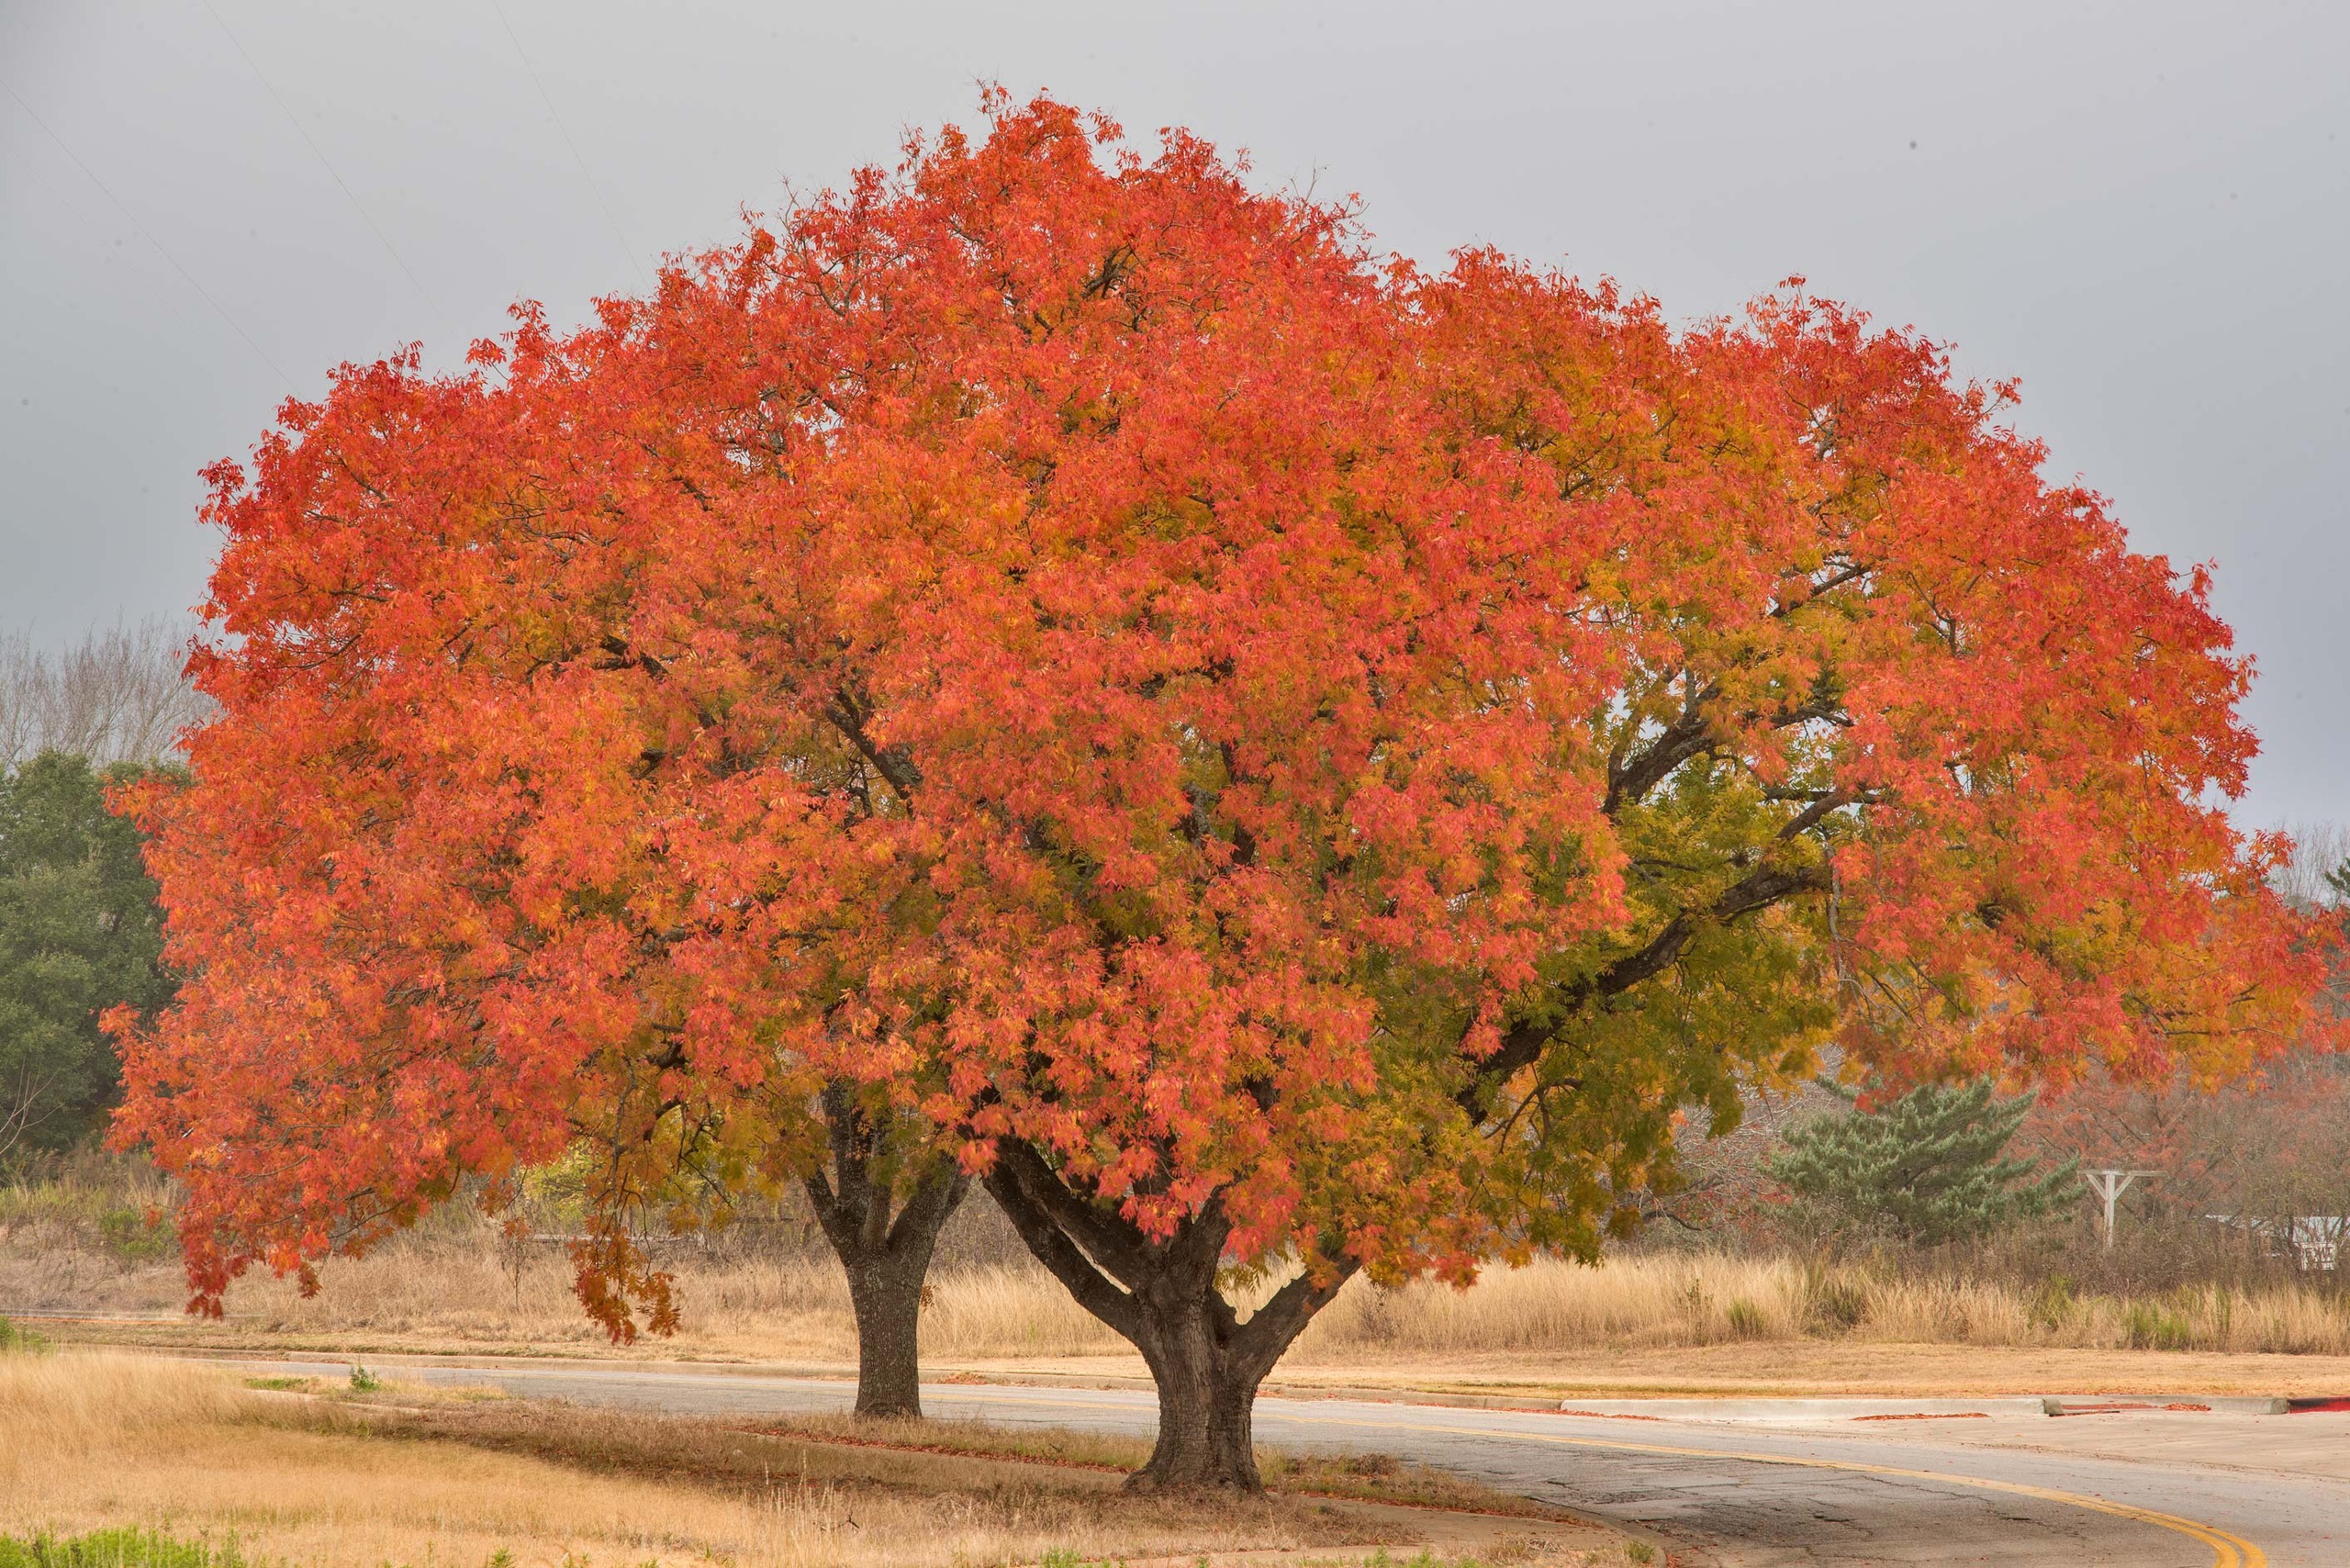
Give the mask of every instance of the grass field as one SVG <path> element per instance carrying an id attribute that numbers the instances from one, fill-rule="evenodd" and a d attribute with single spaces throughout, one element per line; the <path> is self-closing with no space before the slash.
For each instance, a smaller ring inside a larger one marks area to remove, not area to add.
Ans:
<path id="1" fill-rule="evenodd" d="M 1597 1267 L 1542 1260 L 1518 1271 L 1494 1266 L 1469 1291 L 1426 1283 L 1388 1291 L 1355 1281 L 1308 1330 L 1284 1363 L 1292 1368 L 1376 1361 L 1650 1351 L 1746 1344 L 1920 1345 L 2350 1357 L 2350 1300 L 2294 1283 L 2191 1289 L 2127 1297 L 1998 1281 L 1907 1276 L 1859 1267 L 1820 1268 L 1788 1260 L 1651 1253 L 1615 1257 Z M 503 1256 L 487 1228 L 402 1238 L 369 1259 L 329 1260 L 315 1298 L 267 1278 L 241 1282 L 230 1292 L 223 1333 L 297 1343 L 354 1342 L 588 1348 L 602 1338 L 581 1316 L 562 1256 L 547 1249 L 518 1260 Z M 834 1361 L 854 1355 L 853 1326 L 841 1271 L 826 1258 L 727 1258 L 682 1249 L 663 1262 L 676 1273 L 686 1314 L 676 1354 Z M 1079 1356 L 1118 1352 L 1124 1346 L 1034 1264 L 994 1264 L 936 1269 L 923 1324 L 924 1355 L 945 1361 Z M 125 1258 L 84 1247 L 15 1243 L 0 1229 L 0 1308 L 173 1316 L 181 1302 L 179 1273 L 169 1257 Z"/>
<path id="2" fill-rule="evenodd" d="M 754 1431 L 717 1422 L 608 1412 L 391 1386 L 362 1397 L 245 1387 L 208 1368 L 123 1356 L 71 1352 L 0 1358 L 0 1539 L 67 1539 L 102 1529 L 141 1529 L 257 1563 L 621 1568 L 681 1563 L 912 1568 L 1200 1558 L 1308 1552 L 1335 1565 L 1386 1554 L 1393 1561 L 1586 1564 L 1626 1562 L 1620 1540 L 1435 1473 L 1377 1462 L 1271 1462 L 1270 1479 L 1293 1490 L 1254 1501 L 1128 1496 L 1116 1484 L 1140 1455 L 1133 1441 L 929 1423 L 842 1430 L 820 1421 Z M 1399 1495 L 1462 1507 L 1516 1506 L 1516 1519 L 1380 1506 Z M 1373 1499 L 1360 1503 L 1298 1494 L 1336 1489 Z"/>

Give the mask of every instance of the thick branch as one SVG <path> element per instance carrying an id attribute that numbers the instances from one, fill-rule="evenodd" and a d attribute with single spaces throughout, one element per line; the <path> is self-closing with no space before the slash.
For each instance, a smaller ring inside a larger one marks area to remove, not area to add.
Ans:
<path id="1" fill-rule="evenodd" d="M 1782 841 L 1791 840 L 1808 831 L 1830 813 L 1847 805 L 1870 801 L 1879 798 L 1874 791 L 1864 790 L 1834 790 L 1822 794 L 1780 829 L 1778 838 Z"/>
<path id="2" fill-rule="evenodd" d="M 921 773 L 908 754 L 901 747 L 878 747 L 867 733 L 866 724 L 873 711 L 844 689 L 822 708 L 825 718 L 848 740 L 909 807 Z"/>
<path id="3" fill-rule="evenodd" d="M 986 1186 L 1035 1256 L 1066 1286 L 1082 1307 L 1130 1341 L 1139 1343 L 1147 1327 L 1136 1303 L 1082 1252 L 1057 1219 L 1048 1194 L 1053 1188 L 1068 1198 L 1067 1191 L 1029 1146 L 1014 1139 L 999 1140 L 997 1159 L 985 1179 Z"/>
<path id="4" fill-rule="evenodd" d="M 1334 1262 L 1332 1275 L 1318 1283 L 1310 1272 L 1289 1282 L 1233 1332 L 1231 1341 L 1240 1364 L 1239 1372 L 1253 1387 L 1272 1367 L 1318 1311 L 1325 1307 L 1360 1267 L 1359 1260 L 1344 1255 Z"/>
<path id="5" fill-rule="evenodd" d="M 821 1097 L 831 1145 L 831 1176 L 818 1169 L 802 1179 L 821 1226 L 843 1259 L 876 1260 L 901 1256 L 917 1246 L 926 1249 L 968 1189 L 968 1176 L 954 1165 L 943 1162 L 919 1175 L 893 1218 L 894 1186 L 887 1180 L 876 1182 L 873 1162 L 880 1140 L 849 1083 L 836 1081 L 827 1085 Z"/>
<path id="6" fill-rule="evenodd" d="M 1105 1273 L 1128 1289 L 1137 1288 L 1152 1271 L 1148 1244 L 1072 1191 L 1031 1143 L 1016 1138 L 999 1141 L 998 1166 L 1009 1165 L 1029 1196 L 1049 1220 L 1091 1257 Z"/>
<path id="7" fill-rule="evenodd" d="M 867 1257 L 878 1250 L 884 1237 L 876 1222 L 874 1193 L 867 1168 L 869 1140 L 862 1114 L 847 1086 L 836 1081 L 826 1086 L 822 1098 L 831 1144 L 834 1178 L 829 1182 L 822 1170 L 811 1172 L 802 1182 L 827 1238 L 844 1257 Z"/>
<path id="8" fill-rule="evenodd" d="M 1675 961 L 1703 923 L 1728 921 L 1804 892 L 1824 890 L 1828 884 L 1823 868 L 1774 868 L 1764 866 L 1728 888 L 1703 912 L 1679 912 L 1641 947 L 1622 957 L 1595 974 L 1562 989 L 1550 1022 L 1523 1021 L 1505 1032 L 1496 1051 L 1479 1064 L 1476 1078 L 1457 1095 L 1457 1102 L 1473 1118 L 1483 1123 L 1502 1083 L 1537 1059 L 1559 1030 L 1561 1022 L 1591 1003 L 1620 993 L 1662 971 Z"/>
<path id="9" fill-rule="evenodd" d="M 957 1166 L 946 1163 L 925 1176 L 916 1186 L 890 1229 L 886 1248 L 893 1256 L 919 1241 L 933 1240 L 948 1215 L 960 1204 L 968 1189 L 969 1176 Z"/>
<path id="10" fill-rule="evenodd" d="M 1611 763 L 1607 790 L 1602 810 L 1613 819 L 1626 804 L 1637 804 L 1647 793 L 1682 764 L 1711 748 L 1710 726 L 1702 710 L 1707 692 L 1691 696 L 1680 716 L 1642 752 L 1619 763 Z"/>

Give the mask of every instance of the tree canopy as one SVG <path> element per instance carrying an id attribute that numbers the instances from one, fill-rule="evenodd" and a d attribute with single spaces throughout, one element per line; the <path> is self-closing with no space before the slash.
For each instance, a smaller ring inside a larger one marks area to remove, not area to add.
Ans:
<path id="1" fill-rule="evenodd" d="M 184 1234 L 200 1302 L 254 1260 L 285 1270 L 374 1238 L 456 1187 L 596 1138 L 605 1205 L 710 1204 L 808 1161 L 827 1081 L 914 1115 L 999 1197 L 1038 1257 L 1150 1360 L 1163 1399 L 1158 1480 L 1248 1482 L 1247 1397 L 1347 1275 L 1470 1277 L 1482 1260 L 1547 1246 L 1590 1256 L 1643 1185 L 1670 1182 L 1676 1117 L 1734 1121 L 1740 1085 L 1804 1074 L 1829 1038 L 1889 1075 L 2232 1072 L 2292 1036 L 2318 973 L 2305 927 L 2263 884 L 2284 846 L 2236 834 L 2224 813 L 2255 744 L 2233 711 L 2249 677 L 2196 573 L 2133 552 L 2097 496 L 2040 479 L 2042 449 L 2005 427 L 2012 389 L 1957 383 L 1940 347 L 1787 286 L 1740 318 L 1674 331 L 1653 303 L 1472 251 L 1436 273 L 1377 255 L 1350 210 L 1249 188 L 1245 169 L 1181 131 L 1147 158 L 1064 105 L 991 100 L 983 139 L 946 132 L 725 250 L 688 258 L 568 335 L 530 312 L 464 375 L 426 376 L 411 356 L 351 368 L 215 483 L 207 514 L 226 533 L 197 676 L 221 713 L 193 743 L 194 787 L 142 794 L 187 991 L 156 1029 L 129 1031 L 129 1136 L 190 1183 Z M 583 1297 L 614 1327 L 674 1321 L 666 1287 L 615 1227 L 580 1256 Z M 1292 1275 L 1245 1322 L 1216 1283 L 1235 1260 Z"/>

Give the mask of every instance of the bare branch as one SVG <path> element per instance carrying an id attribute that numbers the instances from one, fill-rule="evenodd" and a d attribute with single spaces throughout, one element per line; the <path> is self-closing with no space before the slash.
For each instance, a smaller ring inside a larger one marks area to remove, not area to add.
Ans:
<path id="1" fill-rule="evenodd" d="M 194 690 L 183 673 L 188 638 L 185 627 L 151 618 L 133 626 L 90 633 L 79 644 L 60 651 L 38 648 L 25 633 L 0 637 L 0 767 L 12 767 L 47 749 L 76 753 L 100 767 L 118 762 L 156 763 L 173 755 L 181 731 L 207 718 L 212 704 Z"/>

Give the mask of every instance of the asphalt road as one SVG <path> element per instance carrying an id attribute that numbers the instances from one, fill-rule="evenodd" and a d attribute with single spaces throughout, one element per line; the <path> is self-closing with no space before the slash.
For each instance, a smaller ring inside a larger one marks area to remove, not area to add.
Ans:
<path id="1" fill-rule="evenodd" d="M 2225 1463 L 2151 1462 L 1957 1439 L 1919 1424 L 1895 1432 L 1820 1422 L 1785 1426 L 1614 1418 L 1335 1400 L 1262 1398 L 1256 1408 L 1259 1440 L 1301 1448 L 1377 1450 L 1446 1467 L 1502 1488 L 1662 1535 L 1691 1560 L 1740 1568 L 1796 1564 L 2108 1564 L 2143 1568 L 2344 1568 L 2350 1563 L 2350 1480 L 2261 1468 L 2256 1451 Z M 853 1392 L 845 1383 L 694 1368 L 438 1362 L 400 1364 L 400 1375 L 447 1383 L 498 1386 L 516 1395 L 680 1414 L 752 1416 L 846 1409 Z M 1156 1421 L 1147 1391 L 940 1383 L 923 1390 L 928 1415 L 1148 1434 Z M 347 1361 L 252 1363 L 282 1374 L 343 1376 Z M 2283 1416 L 2264 1420 L 2323 1423 L 2350 1443 L 2350 1418 Z"/>

